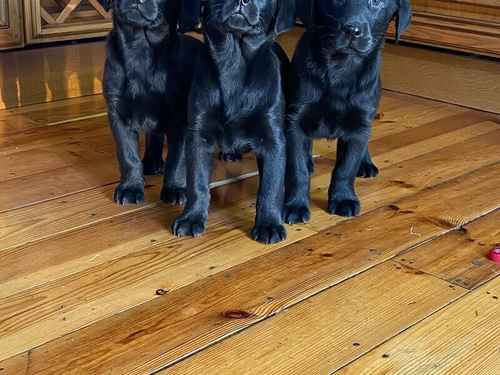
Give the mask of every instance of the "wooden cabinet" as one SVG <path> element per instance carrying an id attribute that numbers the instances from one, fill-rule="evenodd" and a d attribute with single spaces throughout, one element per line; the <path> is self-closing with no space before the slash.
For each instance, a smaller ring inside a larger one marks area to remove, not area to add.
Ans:
<path id="1" fill-rule="evenodd" d="M 24 18 L 26 41 L 29 44 L 97 37 L 106 35 L 112 27 L 111 14 L 105 10 L 97 0 L 24 0 Z"/>
<path id="2" fill-rule="evenodd" d="M 4 49 L 23 46 L 24 38 L 22 24 L 22 7 L 21 0 L 0 0 L 0 49 Z"/>
<path id="3" fill-rule="evenodd" d="M 41 43 L 105 36 L 112 28 L 111 14 L 105 11 L 98 0 L 0 0 L 0 49 L 6 49 Z"/>
<path id="4" fill-rule="evenodd" d="M 500 0 L 411 0 L 414 12 L 413 23 L 410 29 L 404 36 L 404 40 L 456 50 L 492 56 L 500 58 Z"/>

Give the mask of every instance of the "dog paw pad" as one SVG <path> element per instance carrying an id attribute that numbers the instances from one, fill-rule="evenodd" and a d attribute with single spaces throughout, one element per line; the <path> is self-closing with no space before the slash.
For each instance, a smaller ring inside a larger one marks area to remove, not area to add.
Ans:
<path id="1" fill-rule="evenodd" d="M 358 177 L 367 178 L 371 178 L 376 177 L 379 173 L 379 171 L 377 167 L 372 163 L 364 163 L 366 162 L 362 163 L 358 171 L 357 176 Z"/>
<path id="2" fill-rule="evenodd" d="M 114 200 L 117 204 L 121 205 L 134 204 L 140 204 L 144 202 L 144 186 L 128 186 L 123 184 L 119 184 L 114 193 Z"/>
<path id="3" fill-rule="evenodd" d="M 199 219 L 195 219 L 183 218 L 182 217 L 175 220 L 174 224 L 172 226 L 172 230 L 173 234 L 179 237 L 187 237 L 185 236 L 197 237 L 201 235 L 205 230 L 205 224 L 204 220 Z"/>
<path id="4" fill-rule="evenodd" d="M 259 242 L 266 244 L 272 244 L 280 242 L 286 239 L 287 235 L 286 230 L 283 225 L 256 225 L 252 230 L 251 234 L 253 239 Z"/>
<path id="5" fill-rule="evenodd" d="M 310 219 L 310 209 L 306 206 L 286 206 L 284 212 L 284 221 L 288 224 L 296 224 L 307 223 Z"/>
<path id="6" fill-rule="evenodd" d="M 161 200 L 166 203 L 177 205 L 183 205 L 185 204 L 187 199 L 186 194 L 186 190 L 181 188 L 174 189 L 164 188 L 163 188 L 161 192 Z"/>
<path id="7" fill-rule="evenodd" d="M 329 213 L 334 214 L 345 217 L 349 217 L 358 216 L 360 212 L 361 208 L 359 200 L 347 199 L 342 200 L 334 200 L 330 201 L 328 208 Z"/>

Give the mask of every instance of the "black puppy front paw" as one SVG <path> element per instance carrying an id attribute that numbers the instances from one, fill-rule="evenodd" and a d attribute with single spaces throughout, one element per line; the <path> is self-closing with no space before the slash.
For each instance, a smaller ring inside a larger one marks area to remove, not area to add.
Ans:
<path id="1" fill-rule="evenodd" d="M 362 162 L 358 171 L 357 176 L 358 177 L 367 178 L 371 178 L 375 177 L 379 174 L 379 170 L 376 166 L 376 165 L 370 162 Z"/>
<path id="2" fill-rule="evenodd" d="M 164 173 L 164 162 L 161 158 L 156 160 L 150 159 L 145 159 L 142 161 L 143 165 L 143 174 L 146 175 L 150 176 L 159 175 L 163 175 Z"/>
<path id="3" fill-rule="evenodd" d="M 307 223 L 310 219 L 310 208 L 306 205 L 285 205 L 284 212 L 284 221 L 288 224 L 296 224 Z"/>
<path id="4" fill-rule="evenodd" d="M 121 205 L 132 204 L 139 204 L 144 202 L 144 185 L 134 184 L 132 185 L 128 184 L 120 183 L 115 190 L 114 195 L 114 200 L 117 204 Z"/>
<path id="5" fill-rule="evenodd" d="M 182 188 L 169 188 L 163 187 L 161 193 L 161 200 L 166 203 L 177 205 L 183 205 L 185 204 L 187 199 L 186 194 L 186 189 Z"/>
<path id="6" fill-rule="evenodd" d="M 286 230 L 284 226 L 279 224 L 270 224 L 268 225 L 255 225 L 251 232 L 251 235 L 254 240 L 266 244 L 274 244 L 282 241 L 287 238 L 287 234 Z"/>
<path id="7" fill-rule="evenodd" d="M 361 206 L 358 199 L 330 199 L 328 206 L 328 213 L 334 214 L 345 217 L 349 217 L 358 216 L 361 210 Z"/>
<path id="8" fill-rule="evenodd" d="M 189 236 L 193 237 L 197 237 L 201 235 L 205 230 L 205 220 L 195 217 L 191 217 L 182 215 L 175 220 L 172 226 L 172 231 L 175 236 L 182 237 Z"/>

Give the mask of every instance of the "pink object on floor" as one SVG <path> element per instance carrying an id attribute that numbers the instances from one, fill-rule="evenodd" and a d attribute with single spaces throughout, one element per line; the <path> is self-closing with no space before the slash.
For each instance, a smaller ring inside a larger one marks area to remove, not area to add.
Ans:
<path id="1" fill-rule="evenodd" d="M 490 251 L 488 255 L 488 258 L 494 262 L 496 263 L 500 263 L 500 247 L 496 247 Z"/>

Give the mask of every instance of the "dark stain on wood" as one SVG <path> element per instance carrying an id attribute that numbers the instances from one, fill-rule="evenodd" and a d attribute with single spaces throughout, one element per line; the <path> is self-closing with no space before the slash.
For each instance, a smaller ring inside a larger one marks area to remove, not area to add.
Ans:
<path id="1" fill-rule="evenodd" d="M 400 180 L 390 180 L 389 182 L 393 185 L 400 186 L 404 188 L 412 189 L 415 188 L 415 185 L 408 183 L 405 182 Z"/>
<path id="2" fill-rule="evenodd" d="M 234 319 L 246 319 L 252 317 L 254 314 L 251 313 L 243 310 L 229 310 L 222 313 L 222 314 L 225 318 Z"/>

